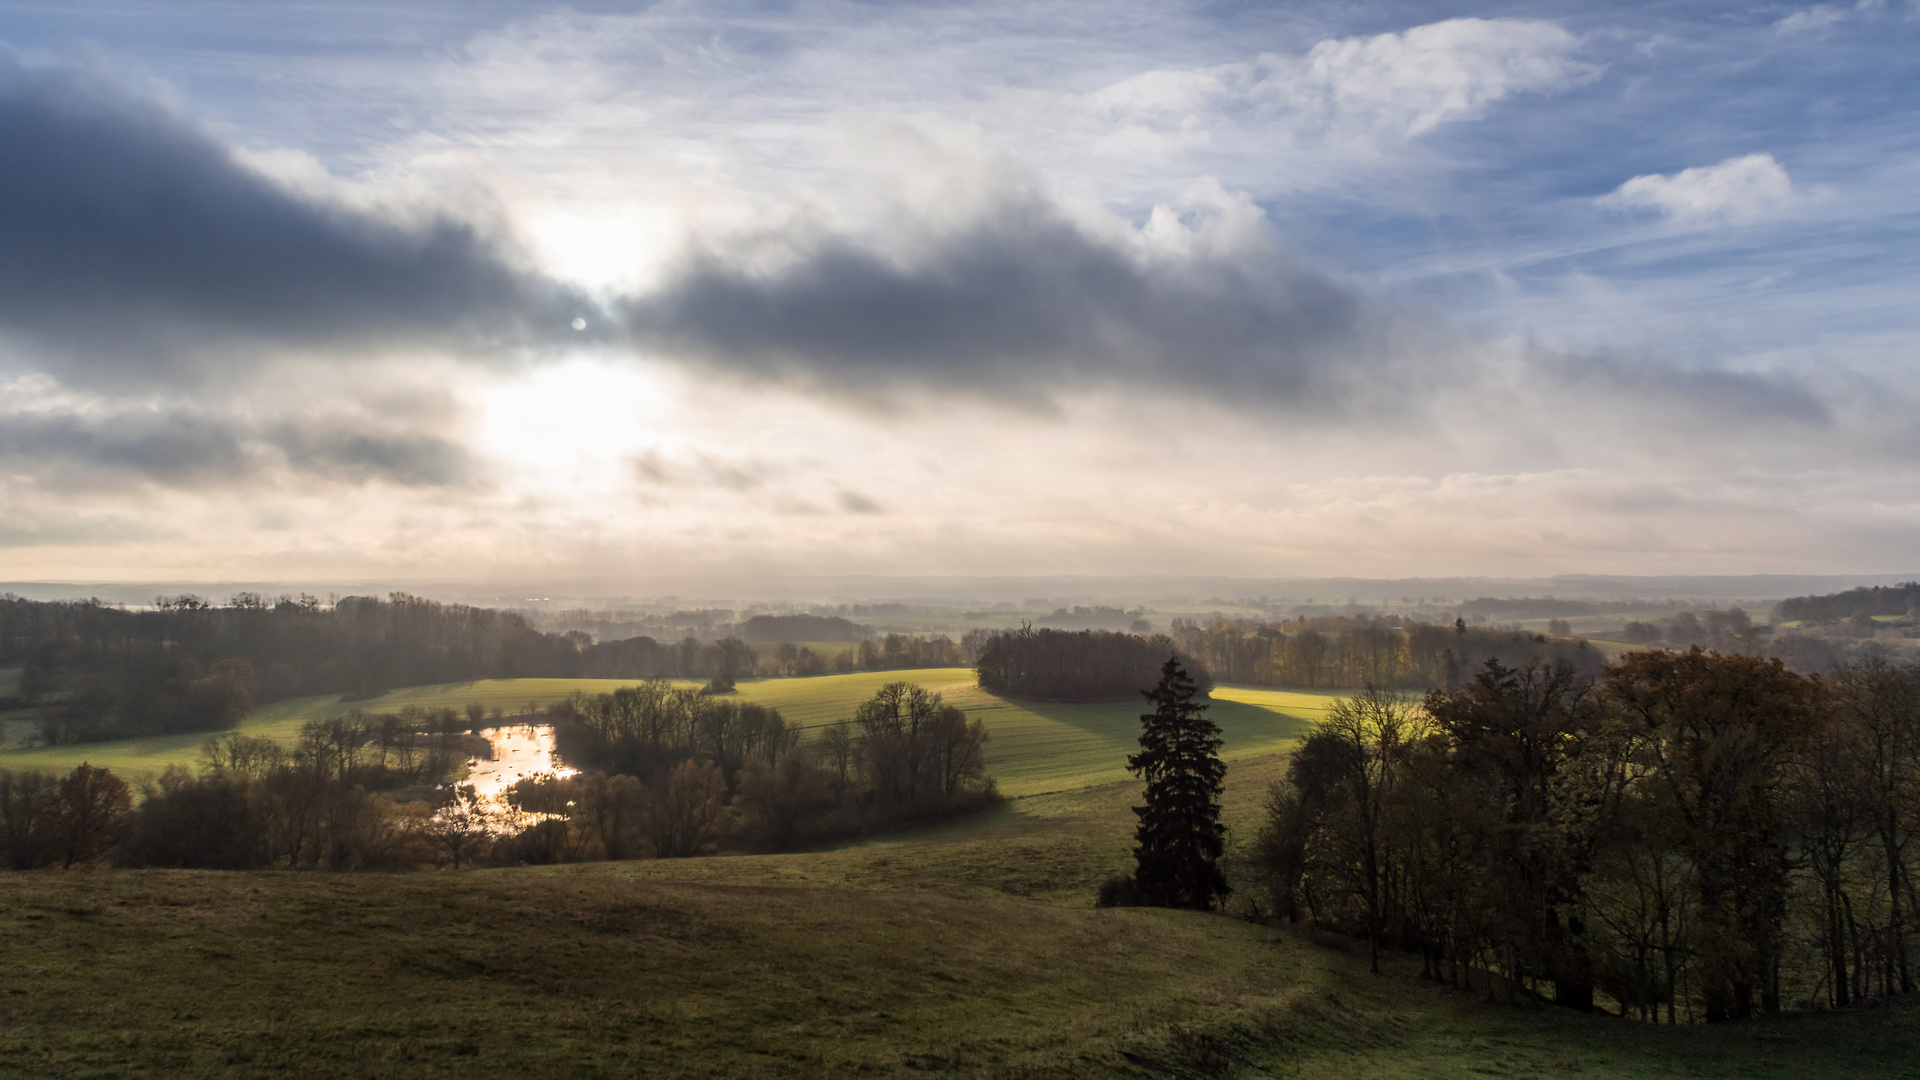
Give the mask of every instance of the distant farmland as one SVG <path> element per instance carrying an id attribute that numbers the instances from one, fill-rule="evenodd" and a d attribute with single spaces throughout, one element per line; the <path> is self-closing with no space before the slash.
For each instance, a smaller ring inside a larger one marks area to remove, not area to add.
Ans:
<path id="1" fill-rule="evenodd" d="M 988 770 L 1005 794 L 1016 796 L 1082 787 L 1126 779 L 1125 756 L 1134 750 L 1142 706 L 1130 703 L 1072 705 L 1013 701 L 978 690 L 971 668 L 932 668 L 740 682 L 738 699 L 777 707 L 789 721 L 809 731 L 851 716 L 855 707 L 885 683 L 907 680 L 927 687 L 986 723 L 991 737 L 987 747 Z M 399 689 L 372 699 L 347 702 L 336 695 L 291 699 L 260 708 L 235 729 L 248 734 L 292 741 L 306 721 L 359 710 L 369 713 L 393 712 L 407 707 L 464 709 L 470 702 L 501 710 L 504 723 L 530 709 L 540 712 L 576 693 L 605 693 L 637 681 L 630 679 L 520 679 L 465 682 Z M 1224 757 L 1231 759 L 1284 749 L 1342 693 L 1220 686 L 1215 691 L 1212 715 L 1225 734 Z M 193 733 L 0 752 L 0 768 L 66 771 L 85 760 L 134 780 L 154 778 L 171 763 L 197 768 L 201 746 L 212 733 Z"/>

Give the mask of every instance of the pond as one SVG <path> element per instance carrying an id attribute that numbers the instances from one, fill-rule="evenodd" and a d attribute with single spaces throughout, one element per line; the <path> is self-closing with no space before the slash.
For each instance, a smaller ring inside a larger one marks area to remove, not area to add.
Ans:
<path id="1" fill-rule="evenodd" d="M 562 777 L 573 775 L 576 770 L 555 764 L 553 730 L 550 725 L 519 725 L 485 729 L 479 733 L 493 744 L 494 756 L 492 760 L 474 759 L 470 761 L 469 775 L 465 782 L 473 785 L 477 794 L 486 799 L 498 802 L 506 788 L 525 777 L 549 772 Z"/>

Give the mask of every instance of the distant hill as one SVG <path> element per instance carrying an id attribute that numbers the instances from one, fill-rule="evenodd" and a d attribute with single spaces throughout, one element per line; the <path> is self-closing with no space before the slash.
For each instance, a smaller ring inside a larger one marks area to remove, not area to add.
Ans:
<path id="1" fill-rule="evenodd" d="M 1481 597 L 1460 605 L 1458 610 L 1466 616 L 1484 616 L 1490 619 L 1528 619 L 1565 617 L 1599 613 L 1601 606 L 1590 602 L 1543 597 L 1499 598 Z"/>
<path id="2" fill-rule="evenodd" d="M 755 615 L 739 625 L 738 636 L 748 643 L 790 642 L 856 642 L 871 636 L 870 628 L 839 616 L 819 616 L 808 614 L 788 615 Z"/>
<path id="3" fill-rule="evenodd" d="M 1857 588 L 1834 594 L 1796 597 L 1783 600 L 1775 609 L 1775 621 L 1835 621 L 1849 619 L 1857 615 L 1905 615 L 1920 609 L 1920 582 L 1909 582 L 1893 586 L 1873 586 Z"/>

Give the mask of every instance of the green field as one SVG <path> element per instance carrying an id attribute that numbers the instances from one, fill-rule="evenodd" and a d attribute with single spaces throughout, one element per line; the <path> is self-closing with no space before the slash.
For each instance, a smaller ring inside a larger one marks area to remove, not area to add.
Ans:
<path id="1" fill-rule="evenodd" d="M 905 680 L 929 687 L 987 724 L 987 768 L 1007 795 L 1024 795 L 1126 778 L 1125 757 L 1135 748 L 1142 706 L 1023 703 L 997 697 L 975 688 L 971 668 L 938 668 L 785 679 L 746 680 L 739 684 L 738 699 L 776 707 L 792 722 L 810 730 L 846 718 L 882 684 Z M 262 707 L 236 729 L 252 735 L 292 741 L 306 721 L 359 709 L 371 713 L 396 711 L 407 706 L 462 709 L 471 701 L 498 708 L 510 716 L 528 709 L 543 710 L 577 692 L 604 693 L 634 680 L 526 679 L 477 681 L 396 690 L 375 699 L 346 702 L 335 696 L 293 699 Z M 1224 687 L 1217 689 L 1211 715 L 1224 731 L 1228 759 L 1284 748 L 1338 694 Z M 135 781 L 153 778 L 169 764 L 196 765 L 207 733 L 0 751 L 0 768 L 66 771 L 84 760 Z"/>
<path id="2" fill-rule="evenodd" d="M 1500 1004 L 1417 980 L 1414 963 L 1389 956 L 1385 975 L 1367 974 L 1364 948 L 1290 927 L 1262 927 L 1223 914 L 1090 908 L 1096 882 L 1126 865 L 1134 783 L 1028 797 L 948 827 L 810 853 L 412 874 L 247 873 L 101 870 L 0 875 L 0 1075 L 41 1077 L 314 1075 L 351 1077 L 882 1076 L 1434 1078 L 1480 1076 L 1863 1078 L 1920 1076 L 1920 1027 L 1911 1004 L 1706 1028 L 1660 1028 L 1539 1006 Z M 1240 852 L 1255 827 L 1259 797 L 1285 759 L 1266 754 L 1230 766 L 1225 813 Z"/>

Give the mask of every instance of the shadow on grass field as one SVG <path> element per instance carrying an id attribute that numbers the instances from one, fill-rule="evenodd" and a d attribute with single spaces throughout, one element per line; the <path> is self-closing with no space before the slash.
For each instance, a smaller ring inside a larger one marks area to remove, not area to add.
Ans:
<path id="1" fill-rule="evenodd" d="M 26 1076 L 768 1076 L 884 1075 L 1391 1078 L 1476 1076 L 1894 1077 L 1920 1075 L 1914 1009 L 1902 1007 L 1702 1029 L 1662 1029 L 1538 1006 L 1491 1004 L 1419 981 L 1411 961 L 1372 977 L 1361 950 L 1217 914 L 1090 908 L 1095 883 L 1126 864 L 1135 785 L 1117 784 L 1017 799 L 989 814 L 912 834 L 802 854 L 391 875 L 113 871 L 0 875 L 0 1074 Z M 1284 760 L 1269 754 L 1230 767 L 1226 815 L 1239 847 L 1250 839 L 1262 793 Z"/>

